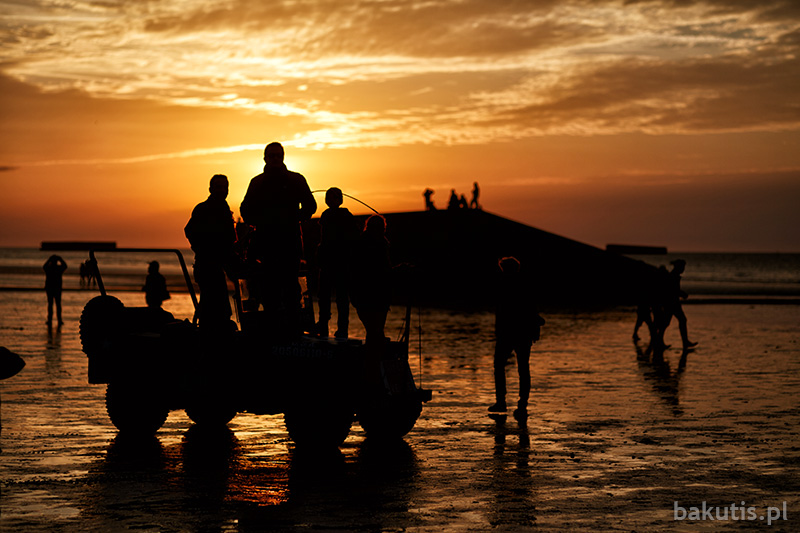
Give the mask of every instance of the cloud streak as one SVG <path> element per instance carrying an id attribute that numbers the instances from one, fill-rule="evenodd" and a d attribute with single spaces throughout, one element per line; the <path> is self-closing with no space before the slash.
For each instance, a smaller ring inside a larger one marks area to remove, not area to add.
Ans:
<path id="1" fill-rule="evenodd" d="M 146 99 L 169 105 L 240 110 L 257 115 L 301 118 L 303 126 L 292 132 L 296 146 L 319 147 L 385 146 L 411 143 L 464 144 L 550 135 L 608 135 L 633 132 L 656 134 L 797 130 L 800 126 L 796 89 L 800 75 L 800 9 L 795 2 L 705 1 L 528 1 L 444 0 L 425 2 L 390 0 L 346 3 L 324 0 L 309 2 L 181 1 L 151 0 L 147 2 L 3 2 L 3 72 L 49 91 L 77 89 L 99 98 Z"/>

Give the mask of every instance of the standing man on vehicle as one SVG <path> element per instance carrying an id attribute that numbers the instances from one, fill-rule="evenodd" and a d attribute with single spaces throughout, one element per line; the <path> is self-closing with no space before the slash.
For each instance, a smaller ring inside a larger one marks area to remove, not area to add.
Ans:
<path id="1" fill-rule="evenodd" d="M 318 208 L 304 175 L 288 170 L 284 162 L 284 149 L 280 143 L 272 142 L 264 148 L 264 172 L 252 178 L 240 208 L 240 213 L 245 223 L 256 227 L 249 254 L 259 263 L 260 291 L 259 299 L 266 310 L 289 321 L 287 326 L 294 327 L 299 320 L 300 300 L 300 287 L 297 279 L 303 252 L 302 236 L 300 223 L 311 218 Z"/>
<path id="2" fill-rule="evenodd" d="M 205 330 L 228 329 L 232 313 L 229 298 L 225 270 L 229 265 L 233 255 L 233 249 L 236 239 L 232 213 L 226 200 L 229 190 L 228 176 L 218 174 L 211 177 L 209 189 L 210 194 L 207 200 L 198 204 L 192 212 L 191 218 L 183 230 L 195 254 L 194 276 L 200 290 L 199 314 L 199 326 Z"/>

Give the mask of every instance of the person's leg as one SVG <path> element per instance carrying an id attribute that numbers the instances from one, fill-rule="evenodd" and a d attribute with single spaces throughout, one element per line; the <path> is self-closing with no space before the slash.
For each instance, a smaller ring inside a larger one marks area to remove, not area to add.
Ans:
<path id="1" fill-rule="evenodd" d="M 319 316 L 319 320 L 317 324 L 317 333 L 323 337 L 328 337 L 328 326 L 331 316 L 331 293 L 332 289 L 331 274 L 327 268 L 321 268 L 319 274 L 319 287 L 318 294 Z M 337 304 L 338 302 L 338 293 L 337 295 Z"/>
<path id="2" fill-rule="evenodd" d="M 519 398 L 516 411 L 513 413 L 516 418 L 526 413 L 531 387 L 530 363 L 531 343 L 527 341 L 521 341 L 515 347 L 519 379 Z"/>
<path id="3" fill-rule="evenodd" d="M 337 330 L 334 336 L 344 338 L 348 338 L 349 322 L 349 304 L 350 306 L 348 279 L 350 274 L 343 270 L 336 272 L 335 278 L 335 284 L 337 315 Z"/>
<path id="4" fill-rule="evenodd" d="M 689 348 L 696 345 L 696 343 L 691 342 L 688 337 L 688 328 L 687 319 L 685 314 L 682 309 L 682 306 L 678 305 L 676 309 L 674 314 L 678 322 L 683 348 Z"/>
<path id="5" fill-rule="evenodd" d="M 505 370 L 506 362 L 511 353 L 511 347 L 509 343 L 503 339 L 497 338 L 495 346 L 493 365 L 496 403 L 489 408 L 490 411 L 502 412 L 506 410 L 506 383 Z"/>
<path id="6" fill-rule="evenodd" d="M 47 322 L 48 324 L 52 323 L 53 314 L 54 296 L 51 292 L 47 291 Z"/>
<path id="7" fill-rule="evenodd" d="M 61 292 L 59 292 L 54 295 L 54 297 L 56 308 L 56 313 L 57 321 L 58 325 L 63 325 L 62 314 Z"/>

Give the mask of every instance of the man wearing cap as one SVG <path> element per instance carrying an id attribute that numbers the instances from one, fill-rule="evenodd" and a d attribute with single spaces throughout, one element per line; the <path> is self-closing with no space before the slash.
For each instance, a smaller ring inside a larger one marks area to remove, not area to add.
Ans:
<path id="1" fill-rule="evenodd" d="M 264 153 L 264 171 L 252 179 L 240 207 L 240 213 L 245 223 L 255 227 L 255 232 L 248 257 L 256 260 L 259 264 L 261 283 L 260 299 L 266 309 L 273 311 L 285 311 L 292 315 L 299 311 L 300 299 L 300 289 L 297 278 L 303 251 L 302 238 L 300 223 L 311 218 L 316 210 L 317 206 L 306 180 L 302 174 L 288 170 L 284 162 L 284 149 L 280 143 L 272 142 L 266 146 Z"/>

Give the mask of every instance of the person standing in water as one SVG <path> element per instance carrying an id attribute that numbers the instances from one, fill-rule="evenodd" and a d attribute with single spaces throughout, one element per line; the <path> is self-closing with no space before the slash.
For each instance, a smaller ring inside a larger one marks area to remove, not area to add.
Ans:
<path id="1" fill-rule="evenodd" d="M 153 309 L 161 309 L 163 301 L 170 299 L 170 295 L 167 289 L 166 279 L 159 271 L 160 264 L 156 261 L 151 261 L 148 266 L 148 272 L 143 289 L 147 306 Z"/>
<path id="2" fill-rule="evenodd" d="M 67 268 L 66 262 L 59 256 L 54 254 L 50 256 L 43 266 L 45 273 L 45 290 L 47 297 L 47 324 L 52 326 L 53 314 L 53 307 L 55 303 L 57 322 L 58 326 L 63 326 L 61 297 L 62 293 L 62 277 L 64 272 Z"/>
<path id="3" fill-rule="evenodd" d="M 541 327 L 545 322 L 536 311 L 535 304 L 528 288 L 520 274 L 520 263 L 515 257 L 503 257 L 498 263 L 501 271 L 497 296 L 495 328 L 494 375 L 496 402 L 488 408 L 491 413 L 502 413 L 506 411 L 506 385 L 505 366 L 512 353 L 516 355 L 519 383 L 519 398 L 513 415 L 518 421 L 527 418 L 527 407 L 531 386 L 531 380 L 529 364 L 532 345 L 539 340 Z"/>

